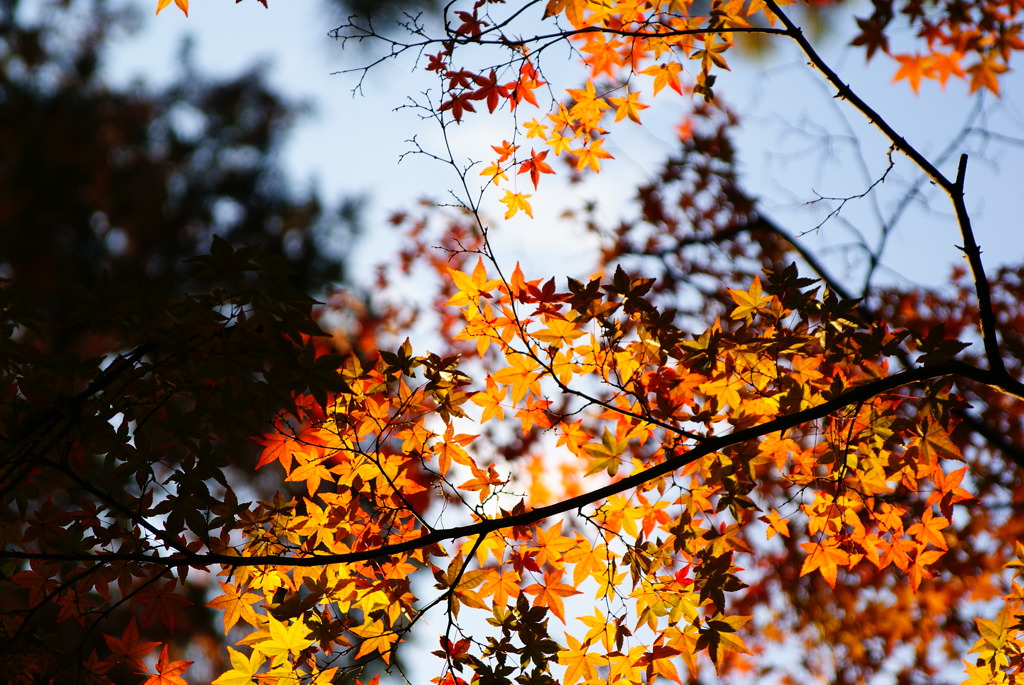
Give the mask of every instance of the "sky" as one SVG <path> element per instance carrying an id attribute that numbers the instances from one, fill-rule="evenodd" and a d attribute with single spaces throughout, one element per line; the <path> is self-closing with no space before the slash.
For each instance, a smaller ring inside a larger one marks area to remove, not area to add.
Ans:
<path id="1" fill-rule="evenodd" d="M 426 88 L 426 73 L 407 60 L 379 65 L 364 80 L 361 94 L 352 93 L 358 77 L 338 72 L 363 65 L 369 55 L 358 50 L 344 49 L 327 33 L 344 19 L 317 0 L 270 0 L 266 9 L 255 0 L 193 0 L 189 19 L 171 6 L 157 17 L 147 16 L 142 33 L 121 40 L 105 67 L 110 80 L 123 83 L 139 78 L 158 82 L 170 78 L 185 35 L 192 37 L 196 64 L 206 72 L 234 74 L 260 61 L 267 63 L 272 85 L 311 106 L 314 112 L 300 123 L 283 152 L 282 161 L 293 179 L 314 185 L 329 199 L 364 193 L 368 197 L 367 232 L 359 254 L 366 263 L 382 261 L 396 241 L 385 225 L 386 216 L 425 197 L 446 202 L 458 179 L 452 169 L 422 156 L 405 156 L 413 136 L 430 145 L 439 139 L 436 127 L 402 105 Z M 908 161 L 897 156 L 893 170 L 867 199 L 846 203 L 838 217 L 818 226 L 835 203 L 808 203 L 818 196 L 843 197 L 860 194 L 887 169 L 887 142 L 852 109 L 843 104 L 788 43 L 762 61 L 729 57 L 734 70 L 720 75 L 716 89 L 743 117 L 738 139 L 744 183 L 767 214 L 824 254 L 836 276 L 859 288 L 858 251 L 847 249 L 857 232 L 872 234 L 917 177 Z M 877 59 L 865 68 L 862 53 L 833 40 L 824 42 L 826 56 L 844 79 L 913 143 L 929 155 L 944 149 L 978 103 L 962 83 L 950 83 L 945 93 L 935 83 L 925 83 L 916 97 L 905 84 L 891 85 L 894 63 Z M 1019 179 L 1024 172 L 1024 147 L 991 139 L 983 155 L 984 138 L 973 134 L 955 148 L 972 153 L 966 190 L 977 236 L 988 265 L 1018 261 L 1024 253 Z M 882 278 L 938 286 L 949 276 L 949 266 L 961 259 L 956 247 L 961 241 L 950 218 L 948 199 L 928 192 L 910 205 L 891 241 L 892 256 Z M 653 173 L 670 140 L 680 105 L 668 101 L 644 113 L 645 126 L 616 132 L 610 147 L 617 160 L 605 163 L 600 176 L 573 190 L 573 199 L 598 199 L 610 215 L 624 210 L 637 182 Z M 538 275 L 570 273 L 594 246 L 593 238 L 570 226 L 551 227 L 567 195 L 549 184 L 536 194 L 537 220 L 515 218 L 496 231 L 499 258 L 532 266 Z M 1024 129 L 1024 79 L 1011 72 L 1000 100 L 985 96 L 981 105 L 988 115 L 980 124 L 1011 137 Z M 486 159 L 491 146 L 509 135 L 500 122 L 484 115 L 455 128 L 455 150 L 466 159 Z M 151 16 L 155 0 L 129 0 Z M 953 176 L 957 154 L 947 160 L 942 168 Z"/>

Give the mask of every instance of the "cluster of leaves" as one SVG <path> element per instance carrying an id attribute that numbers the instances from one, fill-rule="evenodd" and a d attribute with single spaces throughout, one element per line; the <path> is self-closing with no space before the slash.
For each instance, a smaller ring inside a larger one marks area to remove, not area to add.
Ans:
<path id="1" fill-rule="evenodd" d="M 430 51 L 426 69 L 440 76 L 444 98 L 436 110 L 459 122 L 482 105 L 491 113 L 505 106 L 516 115 L 515 135 L 492 148 L 498 155 L 480 173 L 495 184 L 503 184 L 506 220 L 522 212 L 532 216 L 531 196 L 508 178 L 527 174 L 535 190 L 543 174 L 553 173 L 548 156 L 568 158 L 577 170 L 600 170 L 601 161 L 613 157 L 604 147 L 607 127 L 627 120 L 637 125 L 650 100 L 663 91 L 712 99 L 717 70 L 729 69 L 725 54 L 743 34 L 790 36 L 809 48 L 800 31 L 787 17 L 779 26 L 779 8 L 794 2 L 715 0 L 709 8 L 675 0 L 651 0 L 625 3 L 560 0 L 528 3 L 527 8 L 480 0 L 464 10 L 448 8 L 445 38 L 430 38 L 423 25 L 413 25 L 410 32 L 424 40 L 388 39 L 394 57 L 410 49 Z M 1013 3 L 938 3 L 935 12 L 925 2 L 909 2 L 900 11 L 912 28 L 918 28 L 926 49 L 914 55 L 894 54 L 900 65 L 894 78 L 908 80 L 916 93 L 922 79 L 935 79 L 944 85 L 951 76 L 970 79 L 970 92 L 983 88 L 999 93 L 998 76 L 1006 71 L 1013 54 L 1022 48 L 1020 9 Z M 566 41 L 581 55 L 588 75 L 582 87 L 551 92 L 539 74 L 543 53 Z M 866 47 L 869 60 L 879 48 L 888 53 L 888 41 L 883 32 L 893 21 L 895 3 L 879 2 L 870 20 L 857 19 L 862 32 L 852 42 Z M 338 36 L 352 41 L 380 37 L 372 25 L 352 22 L 336 30 Z M 480 67 L 479 49 L 461 52 L 466 45 L 500 50 L 491 65 Z M 556 20 L 554 32 L 537 31 L 535 13 L 543 6 L 543 17 Z M 545 112 L 536 118 L 519 111 L 528 104 Z M 823 12 L 825 3 L 808 3 L 808 12 Z M 965 69 L 959 65 L 968 53 L 977 59 Z"/>
<path id="2" fill-rule="evenodd" d="M 707 16 L 691 16 L 689 3 L 553 0 L 512 7 L 482 0 L 451 9 L 441 38 L 410 19 L 411 43 L 392 42 L 393 55 L 416 48 L 445 91 L 432 113 L 447 135 L 482 103 L 493 113 L 507 104 L 516 122 L 481 184 L 503 188 L 506 220 L 535 209 L 510 178 L 528 177 L 535 190 L 554 169 L 546 156 L 570 156 L 574 173 L 600 172 L 608 116 L 639 123 L 646 91 L 702 94 L 656 184 L 639 189 L 637 219 L 615 226 L 589 277 L 533 278 L 495 255 L 479 204 L 394 218 L 406 232 L 403 254 L 380 274 L 382 286 L 420 264 L 435 278 L 440 339 L 432 353 L 407 340 L 375 353 L 339 355 L 315 340 L 308 299 L 293 294 L 264 257 L 217 241 L 212 256 L 195 260 L 202 278 L 242 285 L 169 300 L 157 289 L 152 305 L 102 290 L 88 300 L 82 318 L 116 317 L 127 348 L 111 360 L 53 359 L 32 347 L 31 317 L 5 302 L 4 409 L 2 630 L 17 650 L 10 673 L 25 682 L 51 678 L 73 660 L 83 681 L 108 682 L 127 670 L 145 673 L 149 683 L 182 683 L 190 664 L 142 632 L 197 638 L 186 619 L 204 605 L 222 612 L 228 662 L 209 678 L 216 684 L 339 682 L 374 664 L 404 676 L 403 645 L 416 629 L 440 615 L 437 683 L 586 683 L 755 677 L 864 682 L 884 671 L 908 681 L 944 679 L 950 663 L 963 659 L 969 683 L 1014 683 L 1024 669 L 1022 430 L 1021 270 L 1005 269 L 989 284 L 964 204 L 965 158 L 949 179 L 843 84 L 776 2 L 712 3 Z M 950 199 L 971 272 L 956 273 L 953 295 L 878 289 L 860 305 L 788 233 L 760 215 L 738 186 L 729 132 L 734 117 L 711 97 L 715 74 L 736 34 L 776 34 L 793 39 L 816 68 Z M 538 55 L 568 39 L 585 55 L 583 83 L 529 122 L 518 111 L 551 92 Z M 556 28 L 523 40 L 512 24 L 530 11 Z M 400 332 L 426 313 L 396 308 L 383 314 Z M 462 62 L 490 49 L 511 53 L 505 62 L 480 68 Z M 186 596 L 186 577 L 217 574 L 205 596 Z M 272 497 L 253 493 L 252 470 L 280 489 Z M 50 625 L 66 632 L 64 653 L 52 651 Z M 350 38 L 379 38 L 370 24 L 352 25 Z M 250 461 L 243 457 L 254 436 L 262 449 Z M 695 65 L 692 85 L 679 80 L 686 63 Z M 451 158 L 468 189 L 471 171 Z M 819 273 L 801 277 L 797 259 Z"/>

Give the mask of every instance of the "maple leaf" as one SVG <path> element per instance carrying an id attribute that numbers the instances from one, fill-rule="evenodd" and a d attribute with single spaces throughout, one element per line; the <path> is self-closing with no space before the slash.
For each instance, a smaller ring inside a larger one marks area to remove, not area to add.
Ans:
<path id="1" fill-rule="evenodd" d="M 483 169 L 480 173 L 481 176 L 488 176 L 490 181 L 496 185 L 501 181 L 507 180 L 507 175 L 505 169 L 501 166 L 499 162 L 494 162 Z"/>
<path id="2" fill-rule="evenodd" d="M 917 553 L 913 558 L 913 562 L 910 564 L 908 572 L 912 591 L 916 594 L 923 579 L 932 578 L 934 574 L 926 567 L 942 558 L 944 551 L 939 549 L 925 550 L 918 549 Z"/>
<path id="3" fill-rule="evenodd" d="M 239 588 L 229 583 L 219 582 L 224 594 L 210 601 L 206 606 L 224 611 L 223 621 L 225 636 L 237 622 L 240 617 L 255 627 L 260 624 L 252 605 L 262 599 L 259 595 L 249 592 L 239 593 Z"/>
<path id="4" fill-rule="evenodd" d="M 271 615 L 267 615 L 269 639 L 256 643 L 253 648 L 264 654 L 274 657 L 287 654 L 292 654 L 296 655 L 311 644 L 312 640 L 309 636 L 310 630 L 304 622 L 298 619 L 292 620 L 289 624 L 279 621 Z"/>
<path id="5" fill-rule="evenodd" d="M 978 62 L 967 68 L 967 73 L 971 75 L 970 92 L 973 93 L 984 88 L 996 95 L 1000 94 L 998 79 L 999 75 L 1008 71 L 1007 65 L 997 61 L 997 56 L 989 55 L 984 57 Z"/>
<path id="6" fill-rule="evenodd" d="M 556 655 L 559 664 L 566 666 L 566 670 L 563 679 L 564 685 L 573 685 L 581 680 L 588 683 L 597 679 L 597 672 L 596 667 L 606 665 L 609 660 L 603 655 L 588 651 L 589 641 L 581 642 L 568 633 L 564 633 L 566 640 L 567 649 L 558 651 Z"/>
<path id="7" fill-rule="evenodd" d="M 571 145 L 576 136 L 565 136 L 560 133 L 555 132 L 547 139 L 546 143 L 552 147 L 556 156 L 560 155 L 564 152 L 571 150 Z"/>
<path id="8" fill-rule="evenodd" d="M 449 99 L 441 104 L 438 109 L 439 112 L 448 111 L 450 110 L 455 121 L 460 122 L 465 112 L 474 112 L 476 111 L 472 103 L 473 97 L 473 92 L 465 92 L 451 95 Z"/>
<path id="9" fill-rule="evenodd" d="M 767 539 L 771 539 L 777 532 L 785 537 L 789 537 L 788 519 L 782 517 L 776 509 L 772 508 L 769 514 L 759 517 L 760 520 L 768 524 Z"/>
<path id="10" fill-rule="evenodd" d="M 577 156 L 576 170 L 580 171 L 588 166 L 596 172 L 600 172 L 600 159 L 606 158 L 610 159 L 614 157 L 608 152 L 603 149 L 604 139 L 594 139 L 589 144 L 571 151 L 573 155 Z"/>
<path id="11" fill-rule="evenodd" d="M 801 547 L 810 554 L 805 558 L 800 573 L 801 577 L 815 570 L 819 571 L 829 585 L 834 588 L 837 577 L 838 569 L 840 565 L 846 566 L 850 559 L 849 554 L 838 546 L 841 542 L 834 538 L 830 538 L 820 543 L 801 543 Z"/>
<path id="12" fill-rule="evenodd" d="M 538 122 L 536 118 L 532 118 L 523 124 L 526 134 L 526 138 L 538 138 L 542 140 L 547 140 L 548 136 L 547 131 L 548 127 Z"/>
<path id="13" fill-rule="evenodd" d="M 475 7 L 472 12 L 462 11 L 456 11 L 456 14 L 463 23 L 455 29 L 455 33 L 472 37 L 477 37 L 481 35 L 483 28 L 489 26 L 488 22 L 479 19 Z"/>
<path id="14" fill-rule="evenodd" d="M 772 296 L 764 295 L 759 277 L 755 276 L 750 288 L 746 291 L 735 289 L 730 289 L 729 294 L 737 305 L 730 315 L 734 319 L 750 322 L 755 314 L 769 311 L 766 305 L 772 301 Z"/>
<path id="15" fill-rule="evenodd" d="M 265 660 L 263 653 L 255 650 L 248 656 L 228 646 L 231 669 L 212 681 L 212 685 L 249 685 L 256 680 L 256 674 Z"/>
<path id="16" fill-rule="evenodd" d="M 654 94 L 657 95 L 666 85 L 682 96 L 682 88 L 678 78 L 678 73 L 682 70 L 682 66 L 676 62 L 667 62 L 669 63 L 654 65 L 639 72 L 642 74 L 654 76 Z"/>
<path id="17" fill-rule="evenodd" d="M 176 613 L 179 608 L 192 605 L 189 600 L 174 591 L 178 581 L 171 580 L 166 582 L 149 586 L 135 597 L 134 601 L 144 604 L 146 608 L 143 614 L 142 621 L 144 627 L 152 623 L 155 619 L 159 619 L 167 629 L 173 631 Z"/>
<path id="18" fill-rule="evenodd" d="M 595 128 L 599 123 L 604 111 L 610 107 L 603 98 L 598 97 L 593 82 L 588 78 L 584 89 L 566 89 L 575 102 L 569 113 L 572 118 L 578 121 L 588 130 Z"/>
<path id="19" fill-rule="evenodd" d="M 972 502 L 976 500 L 969 492 L 959 487 L 969 467 L 965 466 L 946 475 L 941 468 L 936 468 L 933 472 L 931 477 L 936 489 L 928 498 L 925 503 L 925 507 L 938 504 L 941 512 L 946 518 L 951 518 L 953 505 L 962 502 Z"/>
<path id="20" fill-rule="evenodd" d="M 471 398 L 472 402 L 484 409 L 480 419 L 481 424 L 493 418 L 500 420 L 504 419 L 504 411 L 501 403 L 504 399 L 507 393 L 507 388 L 499 388 L 492 378 L 489 375 L 486 380 L 486 390 L 484 391 L 475 393 Z"/>
<path id="21" fill-rule="evenodd" d="M 496 72 L 492 69 L 487 77 L 477 77 L 475 81 L 480 87 L 471 94 L 471 98 L 477 100 L 486 100 L 487 106 L 489 112 L 494 112 L 500 102 L 500 98 L 508 98 L 514 84 L 503 84 L 499 85 L 496 80 Z"/>
<path id="22" fill-rule="evenodd" d="M 873 17 L 868 19 L 856 18 L 857 25 L 862 31 L 849 43 L 853 46 L 866 46 L 866 62 L 869 62 L 877 50 L 881 50 L 887 53 L 889 49 L 888 40 L 884 32 L 887 22 L 883 19 Z"/>
<path id="23" fill-rule="evenodd" d="M 512 88 L 508 98 L 510 105 L 510 109 L 515 110 L 521 102 L 525 101 L 535 106 L 539 106 L 534 91 L 541 86 L 546 84 L 546 82 L 537 80 L 538 75 L 535 69 L 531 63 L 527 61 L 520 68 L 520 72 L 519 76 L 515 82 L 507 85 Z"/>
<path id="24" fill-rule="evenodd" d="M 455 269 L 449 268 L 447 270 L 458 290 L 445 304 L 456 307 L 476 302 L 480 298 L 490 297 L 490 292 L 502 282 L 496 279 L 488 279 L 486 269 L 482 259 L 478 259 L 471 275 Z"/>
<path id="25" fill-rule="evenodd" d="M 559 582 L 562 576 L 561 571 L 545 571 L 543 583 L 535 583 L 522 590 L 528 594 L 535 595 L 534 605 L 540 607 L 546 607 L 561 621 L 565 624 L 564 603 L 562 597 L 574 596 L 581 593 L 569 585 Z"/>
<path id="26" fill-rule="evenodd" d="M 529 194 L 514 193 L 507 190 L 505 196 L 499 201 L 507 206 L 507 210 L 504 216 L 505 219 L 510 219 L 516 215 L 520 210 L 524 211 L 528 216 L 533 217 L 532 208 L 527 199 L 533 196 Z"/>
<path id="27" fill-rule="evenodd" d="M 174 0 L 174 2 L 179 9 L 187 16 L 189 7 L 189 0 Z M 156 14 L 158 14 L 170 4 L 171 0 L 158 0 Z"/>
<path id="28" fill-rule="evenodd" d="M 666 645 L 655 645 L 638 660 L 638 665 L 646 667 L 648 673 L 656 673 L 682 685 L 682 681 L 671 659 L 681 654 L 680 649 Z M 739 649 L 731 651 L 743 652 Z"/>
<path id="29" fill-rule="evenodd" d="M 618 122 L 628 117 L 633 122 L 640 124 L 639 112 L 650 107 L 640 102 L 639 101 L 640 92 L 627 93 L 626 98 L 617 97 L 613 97 L 609 99 L 611 103 L 617 107 L 615 121 Z"/>
<path id="30" fill-rule="evenodd" d="M 490 573 L 483 582 L 479 592 L 482 597 L 491 597 L 493 605 L 499 607 L 507 606 L 509 599 L 514 599 L 519 596 L 521 575 L 513 569 L 508 569 L 500 567 L 496 570 L 492 569 Z"/>
<path id="31" fill-rule="evenodd" d="M 584 26 L 583 15 L 583 10 L 588 6 L 588 0 L 549 0 L 545 8 L 543 16 L 544 19 L 564 13 L 566 17 L 574 28 L 581 28 Z"/>
<path id="32" fill-rule="evenodd" d="M 907 534 L 915 537 L 922 546 L 930 544 L 941 550 L 947 550 L 948 548 L 945 538 L 941 531 L 949 525 L 949 521 L 943 517 L 935 516 L 930 509 L 926 509 L 920 521 L 910 526 L 906 531 Z"/>
<path id="33" fill-rule="evenodd" d="M 498 163 L 504 162 L 512 156 L 519 147 L 518 145 L 514 145 L 507 140 L 502 142 L 502 146 L 491 146 L 494 151 L 499 154 Z"/>
<path id="34" fill-rule="evenodd" d="M 185 671 L 195 662 L 191 661 L 168 661 L 168 646 L 164 645 L 156 665 L 156 672 L 145 681 L 144 685 L 189 685 L 180 675 Z"/>
<path id="35" fill-rule="evenodd" d="M 550 526 L 547 530 L 543 530 L 539 527 L 535 529 L 535 544 L 531 547 L 531 551 L 537 550 L 536 562 L 540 565 L 549 565 L 559 569 L 562 565 L 562 556 L 576 545 L 576 540 L 562 536 L 561 531 L 563 522 L 560 520 Z"/>
<path id="36" fill-rule="evenodd" d="M 938 80 L 943 90 L 950 76 L 955 76 L 959 78 L 966 78 L 966 73 L 960 65 L 960 61 L 965 55 L 958 51 L 953 51 L 948 53 L 942 52 L 933 52 L 930 56 L 930 63 L 929 76 Z"/>
<path id="37" fill-rule="evenodd" d="M 463 448 L 473 442 L 479 436 L 472 434 L 454 434 L 454 425 L 449 425 L 446 429 L 443 440 L 437 451 L 438 468 L 442 474 L 446 474 L 452 461 L 467 466 L 476 466 L 475 462 Z"/>
<path id="38" fill-rule="evenodd" d="M 118 638 L 104 634 L 103 637 L 116 660 L 125 662 L 138 673 L 147 673 L 149 669 L 141 662 L 153 649 L 161 644 L 157 642 L 139 642 L 139 635 L 135 618 L 132 617 L 122 636 Z"/>
<path id="39" fill-rule="evenodd" d="M 599 608 L 595 608 L 593 616 L 582 616 L 578 617 L 579 621 L 588 627 L 588 631 L 584 637 L 584 645 L 591 644 L 597 639 L 607 652 L 611 652 L 615 643 L 618 632 L 617 627 L 617 622 L 609 620 Z"/>
<path id="40" fill-rule="evenodd" d="M 306 452 L 296 453 L 299 463 L 295 469 L 286 477 L 286 481 L 293 482 L 306 482 L 309 496 L 314 495 L 320 487 L 322 480 L 333 484 L 334 480 L 330 471 L 325 464 L 326 457 L 322 455 L 317 455 L 312 458 L 308 457 Z"/>
<path id="41" fill-rule="evenodd" d="M 549 151 L 547 150 L 537 153 L 531 148 L 531 155 L 530 159 L 524 161 L 520 166 L 518 174 L 528 173 L 531 181 L 536 189 L 538 186 L 540 174 L 554 174 L 554 171 L 544 160 Z"/>
<path id="42" fill-rule="evenodd" d="M 500 370 L 491 375 L 497 384 L 512 386 L 512 400 L 514 404 L 518 404 L 528 392 L 534 392 L 535 395 L 539 395 L 539 385 L 537 381 L 540 376 L 538 371 L 539 363 L 533 358 L 521 353 L 513 353 L 507 359 L 511 365 Z"/>
<path id="43" fill-rule="evenodd" d="M 552 425 L 548 410 L 552 403 L 547 400 L 543 400 L 533 397 L 527 397 L 524 406 L 516 411 L 515 416 L 521 420 L 522 431 L 524 435 L 528 434 L 534 426 L 538 426 L 542 428 L 548 428 Z"/>
<path id="44" fill-rule="evenodd" d="M 286 471 L 290 470 L 292 446 L 294 442 L 292 438 L 281 431 L 274 431 L 254 439 L 264 447 L 256 467 L 258 469 L 274 461 L 280 461 L 284 467 Z"/>
<path id="45" fill-rule="evenodd" d="M 392 645 L 397 641 L 399 636 L 394 630 L 386 629 L 379 619 L 369 624 L 351 628 L 352 632 L 363 639 L 355 658 L 357 659 L 377 651 L 386 663 L 390 663 Z"/>
<path id="46" fill-rule="evenodd" d="M 928 465 L 935 464 L 940 459 L 963 461 L 962 455 L 958 447 L 951 440 L 946 429 L 934 420 L 924 417 L 919 425 L 914 428 L 912 439 L 908 441 L 908 449 L 912 449 L 919 454 L 923 463 Z"/>
<path id="47" fill-rule="evenodd" d="M 929 72 L 931 64 L 929 57 L 918 54 L 916 55 L 895 55 L 894 57 L 901 65 L 895 74 L 892 80 L 894 82 L 904 79 L 908 80 L 914 93 L 918 94 L 921 81 Z"/>
<path id="48" fill-rule="evenodd" d="M 503 485 L 506 481 L 500 477 L 496 470 L 495 466 L 493 463 L 488 466 L 487 472 L 479 468 L 474 464 L 470 464 L 473 477 L 457 486 L 459 489 L 471 492 L 477 491 L 481 503 L 490 495 L 491 487 Z"/>

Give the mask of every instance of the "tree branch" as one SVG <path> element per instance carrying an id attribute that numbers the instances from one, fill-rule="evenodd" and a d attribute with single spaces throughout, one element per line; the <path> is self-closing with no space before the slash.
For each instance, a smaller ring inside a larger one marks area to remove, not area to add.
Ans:
<path id="1" fill-rule="evenodd" d="M 991 368 L 995 371 L 1005 373 L 1006 369 L 1001 356 L 995 328 L 995 316 L 992 306 L 990 288 L 981 258 L 981 251 L 974 236 L 969 215 L 965 205 L 964 192 L 966 169 L 968 157 L 963 153 L 959 160 L 957 175 L 953 185 L 946 190 L 952 201 L 964 244 L 961 248 L 967 259 L 971 269 L 979 306 L 979 315 L 986 358 Z"/>
<path id="2" fill-rule="evenodd" d="M 290 557 L 275 555 L 238 556 L 215 553 L 189 553 L 163 557 L 144 554 L 55 554 L 0 550 L 0 558 L 32 559 L 78 562 L 102 562 L 125 561 L 151 563 L 170 567 L 219 565 L 232 567 L 266 565 L 301 567 L 364 562 L 406 553 L 445 541 L 472 536 L 482 536 L 498 530 L 519 526 L 528 526 L 548 518 L 590 505 L 668 474 L 701 458 L 730 447 L 822 418 L 849 405 L 864 402 L 882 394 L 913 383 L 949 376 L 965 378 L 997 389 L 1024 400 L 1024 385 L 1002 373 L 980 368 L 958 361 L 950 361 L 939 364 L 917 367 L 855 387 L 819 405 L 754 426 L 723 435 L 708 438 L 691 449 L 672 455 L 662 462 L 614 483 L 551 505 L 500 518 L 486 518 L 471 524 L 432 531 L 420 537 L 356 552 Z"/>

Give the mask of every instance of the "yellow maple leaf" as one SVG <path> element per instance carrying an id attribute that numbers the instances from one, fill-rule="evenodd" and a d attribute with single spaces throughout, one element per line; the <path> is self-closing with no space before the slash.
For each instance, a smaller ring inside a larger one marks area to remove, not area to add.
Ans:
<path id="1" fill-rule="evenodd" d="M 391 647 L 398 639 L 398 634 L 393 630 L 385 629 L 381 620 L 376 620 L 372 624 L 351 628 L 352 632 L 363 639 L 355 659 L 358 659 L 373 652 L 378 651 L 385 663 L 390 663 Z"/>
<path id="2" fill-rule="evenodd" d="M 734 289 L 729 290 L 730 295 L 737 305 L 731 314 L 731 318 L 738 320 L 742 319 L 748 322 L 752 320 L 754 314 L 768 311 L 767 305 L 771 302 L 771 296 L 764 295 L 758 276 L 755 276 L 749 290 L 745 291 Z"/>
<path id="3" fill-rule="evenodd" d="M 506 195 L 499 201 L 508 206 L 504 218 L 509 219 L 516 215 L 521 210 L 525 212 L 528 216 L 533 217 L 532 209 L 527 199 L 533 196 L 530 194 L 514 193 L 510 191 L 506 191 Z"/>
<path id="4" fill-rule="evenodd" d="M 242 653 L 228 646 L 229 656 L 232 668 L 214 680 L 211 685 L 248 685 L 254 681 L 257 672 L 265 660 L 265 656 L 256 650 L 248 657 Z"/>
<path id="5" fill-rule="evenodd" d="M 559 651 L 556 656 L 559 664 L 566 666 L 566 670 L 563 680 L 564 685 L 573 685 L 582 679 L 588 683 L 597 679 L 598 675 L 595 667 L 607 664 L 607 658 L 601 654 L 588 652 L 589 639 L 581 643 L 569 633 L 565 634 L 568 649 Z"/>
<path id="6" fill-rule="evenodd" d="M 600 172 L 600 158 L 613 158 L 613 156 L 602 148 L 604 139 L 594 139 L 589 145 L 579 148 L 571 150 L 572 154 L 578 157 L 576 166 L 576 170 L 579 171 L 589 166 L 596 172 Z"/>
<path id="7" fill-rule="evenodd" d="M 292 621 L 290 625 L 279 621 L 272 616 L 268 616 L 268 627 L 270 639 L 257 643 L 254 648 L 263 653 L 273 657 L 290 653 L 296 655 L 311 644 L 313 640 L 308 637 L 310 632 L 305 623 L 299 620 Z"/>
<path id="8" fill-rule="evenodd" d="M 482 259 L 479 259 L 471 275 L 449 267 L 448 272 L 459 291 L 444 304 L 448 306 L 461 306 L 476 302 L 481 297 L 489 297 L 492 290 L 500 285 L 502 281 L 495 279 L 488 279 Z"/>

